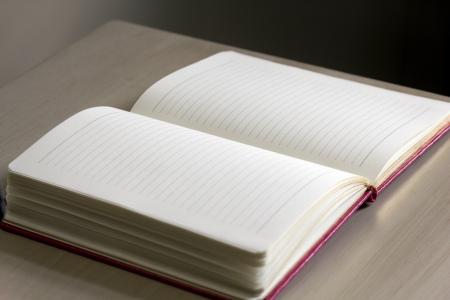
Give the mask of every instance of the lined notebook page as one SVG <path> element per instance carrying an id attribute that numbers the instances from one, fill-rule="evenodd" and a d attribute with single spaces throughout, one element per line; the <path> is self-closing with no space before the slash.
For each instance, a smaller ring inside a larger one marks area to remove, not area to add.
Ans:
<path id="1" fill-rule="evenodd" d="M 157 82 L 144 93 L 131 111 L 243 142 L 365 176 L 373 181 L 390 157 L 411 139 L 450 114 L 450 104 L 386 90 L 271 62 L 232 52 L 222 52 L 178 71 Z"/>
<path id="2" fill-rule="evenodd" d="M 83 111 L 65 121 L 46 135 L 10 164 L 10 171 L 90 196 L 193 231 L 251 251 L 259 251 L 265 249 L 302 215 L 323 194 L 338 182 L 353 175 L 261 149 L 135 114 L 112 108 L 100 107 Z"/>

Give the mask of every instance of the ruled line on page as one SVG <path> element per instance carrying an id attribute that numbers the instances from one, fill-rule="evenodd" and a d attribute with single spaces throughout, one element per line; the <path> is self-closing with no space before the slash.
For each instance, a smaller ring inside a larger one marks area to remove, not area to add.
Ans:
<path id="1" fill-rule="evenodd" d="M 235 77 L 246 75 L 239 71 L 240 66 L 232 62 L 231 62 L 221 67 L 207 72 L 199 73 L 195 81 L 186 86 L 179 84 L 175 85 L 170 94 L 166 95 L 166 99 L 160 103 L 160 108 L 158 113 L 169 113 L 172 115 L 177 115 L 191 100 L 195 100 L 198 93 L 202 92 L 204 93 L 214 88 L 214 83 L 227 78 L 232 71 L 237 71 L 239 75 Z M 183 94 L 179 98 L 177 92 L 179 90 L 183 90 Z"/>
<path id="2" fill-rule="evenodd" d="M 161 102 L 163 102 L 166 97 L 174 90 L 178 88 L 179 88 L 180 85 L 186 84 L 190 81 L 194 80 L 197 77 L 203 76 L 209 72 L 213 71 L 230 63 L 231 63 L 231 61 L 227 61 L 225 62 L 217 65 L 211 68 L 210 69 L 187 78 L 179 85 L 175 86 L 164 94 L 159 101 L 160 102 L 157 102 L 153 108 L 153 111 L 157 109 Z"/>
<path id="3" fill-rule="evenodd" d="M 395 128 L 387 134 L 381 137 L 379 141 L 368 151 L 367 151 L 365 155 L 360 162 L 359 165 L 360 166 L 364 165 L 364 164 L 368 158 L 380 144 L 394 133 L 399 129 L 405 125 L 413 121 L 423 114 L 429 109 L 425 108 L 420 112 Z"/>
<path id="4" fill-rule="evenodd" d="M 98 122 L 94 125 L 89 126 L 84 129 L 85 132 L 79 135 L 77 139 L 74 138 L 66 143 L 58 150 L 61 150 L 49 159 L 48 163 L 54 166 L 58 166 L 62 161 L 65 161 L 74 155 L 76 150 L 78 150 L 79 144 L 76 142 L 80 140 L 83 144 L 86 140 L 86 144 L 90 145 L 89 141 L 95 140 L 99 136 L 95 137 L 94 135 L 99 134 L 102 136 L 107 134 L 108 123 L 111 123 L 115 121 L 121 122 L 117 115 L 113 115 Z M 93 127 L 96 130 L 92 130 Z"/>
<path id="5" fill-rule="evenodd" d="M 225 81 L 229 84 L 240 82 L 241 84 L 245 83 L 245 78 L 253 75 L 257 71 L 253 68 L 243 69 L 243 67 L 239 65 L 233 65 L 236 69 L 230 69 L 230 73 L 219 70 L 217 76 L 210 76 L 202 82 L 198 81 L 199 85 L 195 86 L 195 89 L 190 89 L 190 93 L 184 90 L 180 95 L 174 92 L 173 99 L 175 99 L 173 109 L 167 111 L 170 115 L 181 119 L 192 120 L 196 114 L 201 115 L 196 109 L 196 106 L 202 99 L 207 97 L 216 99 L 222 92 L 218 87 L 221 82 Z M 234 73 L 235 75 L 230 78 L 229 75 Z"/>
<path id="6" fill-rule="evenodd" d="M 111 130 L 111 126 L 106 126 L 106 134 L 97 132 L 97 134 L 94 133 L 91 140 L 81 142 L 80 144 L 76 146 L 80 150 L 76 154 L 70 157 L 66 158 L 66 162 L 64 168 L 70 168 L 76 173 L 93 178 L 93 169 L 97 169 L 99 161 L 97 158 L 102 157 L 104 162 L 107 158 L 109 153 L 116 150 L 109 147 L 111 138 L 123 141 L 129 131 L 127 129 L 133 129 L 137 122 L 130 119 L 127 120 L 122 120 L 123 122 L 116 121 L 116 123 L 123 125 L 123 128 L 121 132 L 116 132 Z M 113 125 L 117 127 L 117 124 Z"/>
<path id="7" fill-rule="evenodd" d="M 369 115 L 372 112 L 368 112 L 367 121 L 359 127 L 355 129 L 351 138 L 347 138 L 347 143 L 339 143 L 340 150 L 334 150 L 329 153 L 333 153 L 333 159 L 347 161 L 350 155 L 355 149 L 359 148 L 366 143 L 371 143 L 373 140 L 373 136 L 378 132 L 384 132 L 385 128 L 389 128 L 394 123 L 399 122 L 403 117 L 416 110 L 417 106 L 412 105 L 403 110 L 403 104 L 399 103 L 398 104 L 390 107 L 390 111 L 382 114 L 380 113 L 381 117 L 373 118 L 375 114 Z M 366 135 L 370 135 L 371 139 L 367 139 Z"/>
<path id="8" fill-rule="evenodd" d="M 269 164 L 261 166 L 262 169 L 258 170 L 253 170 L 251 169 L 241 174 L 236 178 L 237 184 L 234 184 L 230 191 L 230 201 L 219 203 L 217 201 L 215 206 L 210 206 L 212 217 L 217 218 L 222 221 L 231 224 L 229 218 L 232 218 L 232 214 L 237 213 L 243 209 L 245 209 L 245 205 L 240 201 L 241 197 L 236 197 L 241 194 L 244 199 L 249 199 L 248 204 L 254 203 L 251 199 L 258 199 L 259 206 L 260 205 L 265 202 L 263 197 L 252 196 L 252 192 L 257 189 L 264 190 L 267 194 L 269 186 L 269 182 L 271 182 L 272 186 L 277 186 L 279 190 L 283 190 L 282 188 L 283 182 L 279 181 L 276 185 L 265 177 L 270 170 L 274 168 L 279 168 L 280 172 L 275 173 L 278 178 L 285 178 L 293 174 L 297 171 L 289 166 L 277 164 L 274 161 L 274 164 Z M 255 185 L 251 179 L 257 176 L 263 180 L 267 183 L 265 186 Z M 302 170 L 302 175 L 296 180 L 302 180 L 309 170 Z M 273 196 L 273 191 L 269 194 Z"/>
<path id="9" fill-rule="evenodd" d="M 273 78 L 262 72 L 258 72 L 253 68 L 249 68 L 244 65 L 239 65 L 239 70 L 234 73 L 228 74 L 228 77 L 215 79 L 211 77 L 212 82 L 207 88 L 201 88 L 192 96 L 193 102 L 184 111 L 180 116 L 181 119 L 187 118 L 188 121 L 192 121 L 195 117 L 195 122 L 200 122 L 200 117 L 204 117 L 208 118 L 212 114 L 206 114 L 202 112 L 221 103 L 220 99 L 221 97 L 226 98 L 233 99 L 235 93 L 239 93 L 238 89 L 233 90 L 227 89 L 228 92 L 220 89 L 221 85 L 223 88 L 223 82 L 227 82 L 227 85 L 240 86 L 241 88 L 245 87 L 249 93 L 255 88 L 255 80 L 261 84 L 273 80 Z M 199 104 L 208 99 L 216 99 L 215 101 L 204 107 L 198 107 Z M 169 113 L 176 118 L 176 113 Z M 181 92 L 180 97 L 184 96 L 184 91 Z M 271 74 L 275 77 L 279 76 L 276 74 Z M 254 80 L 248 80 L 248 78 L 252 78 Z M 222 75 L 222 72 L 218 73 Z"/>
<path id="10" fill-rule="evenodd" d="M 123 123 L 122 118 L 119 118 L 118 115 L 114 115 L 104 120 L 86 128 L 87 134 L 80 135 L 77 139 L 73 138 L 71 142 L 66 143 L 66 147 L 60 151 L 59 156 L 55 155 L 50 163 L 54 166 L 58 166 L 64 163 L 63 169 L 66 168 L 71 168 L 72 165 L 76 165 L 79 160 L 77 157 L 82 155 L 90 149 L 97 149 L 95 145 L 112 134 L 109 130 L 110 125 L 115 122 L 119 123 Z"/>
<path id="11" fill-rule="evenodd" d="M 116 113 L 108 113 L 110 114 L 106 114 L 93 120 L 78 130 L 74 132 L 71 136 L 69 136 L 62 141 L 52 149 L 45 154 L 38 162 L 40 163 L 44 162 L 47 158 L 48 157 L 54 153 L 57 149 L 63 145 L 69 140 L 81 132 L 85 131 L 85 129 L 94 123 L 97 122 L 102 119 L 107 117 L 107 116 L 115 114 Z"/>
<path id="12" fill-rule="evenodd" d="M 324 172 L 317 175 L 309 180 L 298 189 L 290 198 L 286 200 L 274 210 L 275 211 L 270 210 L 270 214 L 262 223 L 257 229 L 256 227 L 256 233 L 257 233 L 261 232 L 280 211 L 290 202 L 294 200 L 296 196 L 298 196 L 301 191 L 310 184 L 318 179 L 323 176 L 327 174 L 327 172 Z"/>
<path id="13" fill-rule="evenodd" d="M 321 139 L 316 139 L 316 142 L 310 152 L 317 152 L 319 156 L 322 156 L 328 159 L 331 154 L 336 153 L 336 149 L 339 145 L 343 145 L 342 139 L 337 135 L 333 135 L 333 131 L 325 129 L 324 135 L 322 136 L 322 140 L 326 140 L 325 144 L 320 147 Z M 379 107 L 383 105 L 378 103 L 377 99 L 369 99 L 368 104 L 366 104 L 359 102 L 356 109 L 360 109 L 361 106 L 365 106 L 361 110 L 363 114 L 370 116 L 371 112 L 378 106 Z M 345 128 L 350 126 L 356 120 L 354 119 L 359 117 L 355 111 L 352 111 L 352 115 L 346 115 L 346 118 L 340 122 L 341 123 L 334 127 L 335 130 L 345 130 Z M 353 140 L 353 136 L 346 135 L 347 142 L 344 144 L 349 144 Z M 371 120 L 368 119 L 366 123 L 369 124 Z M 392 110 L 395 112 L 397 110 Z M 312 138 L 315 139 L 316 137 Z"/>
<path id="14" fill-rule="evenodd" d="M 258 216 L 256 215 L 258 211 L 258 206 L 256 201 L 254 202 L 250 202 L 246 205 L 240 208 L 239 212 L 230 220 L 230 224 L 238 223 L 238 226 L 245 226 L 246 223 L 250 223 L 255 220 L 258 220 Z M 273 180 L 268 182 L 280 183 L 286 180 L 286 177 L 291 174 L 286 172 L 286 173 L 277 175 L 277 173 L 272 173 L 272 177 L 268 178 Z M 295 183 L 295 186 L 301 185 L 303 181 L 307 180 L 314 172 L 314 170 L 309 170 L 303 173 L 300 181 Z M 261 189 L 256 188 L 251 192 L 257 192 L 254 198 L 259 199 L 264 198 L 267 192 L 266 188 Z M 289 193 L 290 187 L 285 190 Z"/>

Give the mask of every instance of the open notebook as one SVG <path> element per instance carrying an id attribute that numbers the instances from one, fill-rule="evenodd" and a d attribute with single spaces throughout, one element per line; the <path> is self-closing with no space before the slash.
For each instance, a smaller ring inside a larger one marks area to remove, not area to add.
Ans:
<path id="1" fill-rule="evenodd" d="M 274 298 L 290 279 L 351 214 L 365 202 L 370 200 L 449 129 L 450 104 L 391 91 L 315 73 L 232 52 L 222 52 L 179 70 L 156 83 L 143 94 L 130 112 L 108 107 L 95 107 L 79 112 L 50 131 L 9 165 L 6 213 L 2 222 L 2 228 L 12 231 L 214 298 Z"/>

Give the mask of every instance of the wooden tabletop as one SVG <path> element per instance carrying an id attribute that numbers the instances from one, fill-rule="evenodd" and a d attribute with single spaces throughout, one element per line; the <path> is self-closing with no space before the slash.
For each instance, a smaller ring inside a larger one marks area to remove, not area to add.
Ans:
<path id="1" fill-rule="evenodd" d="M 380 196 L 375 204 L 358 212 L 307 265 L 281 295 L 279 299 L 450 299 L 450 142 L 447 136 L 435 146 Z M 181 67 L 219 51 L 235 48 L 123 22 L 116 21 L 107 24 L 0 89 L 0 176 L 4 184 L 7 164 L 45 133 L 67 117 L 87 107 L 105 105 L 128 109 L 146 88 L 165 75 Z M 200 297 L 112 267 L 5 232 L 0 232 L 0 299 L 200 299 Z M 236 49 L 243 52 L 324 73 L 418 95 L 449 101 L 446 97 L 355 76 L 300 63 Z"/>

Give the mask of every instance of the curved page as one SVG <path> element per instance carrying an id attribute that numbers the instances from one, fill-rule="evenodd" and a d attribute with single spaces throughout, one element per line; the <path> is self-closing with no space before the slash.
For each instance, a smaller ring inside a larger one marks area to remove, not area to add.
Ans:
<path id="1" fill-rule="evenodd" d="M 104 107 L 97 107 L 80 112 L 53 129 L 9 165 L 11 172 L 85 195 L 96 201 L 104 201 L 109 203 L 228 244 L 250 252 L 263 253 L 325 193 L 344 180 L 364 180 L 354 175 L 197 131 L 116 109 Z"/>
<path id="2" fill-rule="evenodd" d="M 147 90 L 133 107 L 131 111 L 224 137 L 364 176 L 373 182 L 386 164 L 404 145 L 444 120 L 450 114 L 450 104 L 443 102 L 405 94 L 333 77 L 232 52 L 222 52 L 180 70 L 162 79 Z"/>

